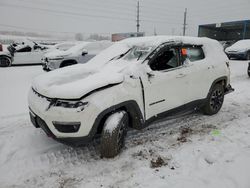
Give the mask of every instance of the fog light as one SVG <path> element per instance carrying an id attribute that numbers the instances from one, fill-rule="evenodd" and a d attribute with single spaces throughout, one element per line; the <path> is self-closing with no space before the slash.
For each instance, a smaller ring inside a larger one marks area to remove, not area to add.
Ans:
<path id="1" fill-rule="evenodd" d="M 54 126 L 59 132 L 66 133 L 73 133 L 78 132 L 79 129 L 81 124 L 80 122 L 62 122 L 54 121 L 52 122 Z"/>

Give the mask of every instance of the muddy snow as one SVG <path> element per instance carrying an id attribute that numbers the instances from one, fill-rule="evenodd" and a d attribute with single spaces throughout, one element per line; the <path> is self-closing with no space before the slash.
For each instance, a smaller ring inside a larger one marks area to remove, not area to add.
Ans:
<path id="1" fill-rule="evenodd" d="M 42 68 L 38 66 L 28 67 L 12 67 L 0 69 L 0 188 L 25 188 L 44 187 L 48 188 L 101 187 L 141 187 L 204 188 L 250 188 L 250 125 L 250 80 L 246 74 L 247 66 L 247 61 L 231 61 L 232 85 L 236 91 L 226 96 L 223 108 L 216 116 L 205 116 L 198 112 L 187 114 L 155 123 L 141 131 L 129 131 L 126 141 L 126 146 L 121 154 L 113 159 L 103 159 L 99 157 L 98 144 L 94 143 L 82 148 L 72 148 L 58 143 L 47 137 L 43 131 L 34 128 L 29 120 L 27 102 L 27 95 L 32 78 L 42 73 Z"/>

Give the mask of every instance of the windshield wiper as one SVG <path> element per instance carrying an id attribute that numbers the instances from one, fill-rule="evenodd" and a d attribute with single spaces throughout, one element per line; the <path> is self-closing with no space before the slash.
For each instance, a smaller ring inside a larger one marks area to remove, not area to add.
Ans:
<path id="1" fill-rule="evenodd" d="M 117 60 L 125 56 L 132 48 L 129 49 L 129 50 L 124 53 L 114 57 L 108 61 L 111 61 L 115 59 Z"/>

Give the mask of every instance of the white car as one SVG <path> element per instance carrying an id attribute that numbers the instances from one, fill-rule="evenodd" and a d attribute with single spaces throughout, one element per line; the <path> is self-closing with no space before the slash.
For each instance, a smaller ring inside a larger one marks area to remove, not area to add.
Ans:
<path id="1" fill-rule="evenodd" d="M 47 46 L 43 45 L 37 43 L 27 39 L 19 43 L 14 43 L 8 46 L 6 50 L 0 52 L 0 67 L 7 67 L 13 65 L 35 64 L 41 64 L 41 59 L 44 54 L 48 48 Z"/>
<path id="2" fill-rule="evenodd" d="M 225 95 L 233 90 L 230 84 L 230 73 L 228 59 L 223 50 L 222 46 L 217 41 L 206 38 L 161 36 L 128 39 L 124 40 L 115 44 L 98 55 L 86 64 L 74 66 L 39 76 L 33 82 L 28 99 L 31 120 L 35 127 L 41 128 L 51 137 L 60 142 L 71 145 L 80 145 L 91 141 L 100 135 L 101 138 L 100 152 L 103 157 L 113 157 L 117 155 L 123 146 L 127 128 L 141 129 L 147 126 L 152 122 L 183 110 L 192 109 L 199 107 L 205 114 L 211 115 L 215 114 L 221 109 Z"/>
<path id="3" fill-rule="evenodd" d="M 231 59 L 249 60 L 250 60 L 250 41 L 249 39 L 247 40 L 241 40 L 235 43 L 231 46 L 225 49 L 225 51 L 229 58 L 229 59 L 233 58 Z"/>
<path id="4" fill-rule="evenodd" d="M 42 59 L 43 70 L 48 71 L 68 66 L 80 63 L 85 63 L 91 59 L 103 50 L 112 45 L 112 42 L 106 41 L 98 41 L 94 42 L 83 42 L 77 43 L 68 49 L 66 50 L 57 50 L 46 53 Z"/>

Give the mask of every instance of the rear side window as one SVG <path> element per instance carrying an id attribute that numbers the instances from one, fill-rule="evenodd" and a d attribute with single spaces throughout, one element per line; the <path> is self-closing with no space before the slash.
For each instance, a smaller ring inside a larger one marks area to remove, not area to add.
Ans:
<path id="1" fill-rule="evenodd" d="M 204 59 L 205 57 L 202 47 L 198 46 L 199 47 L 195 46 L 191 46 L 189 47 L 184 47 L 181 49 L 183 62 L 187 59 L 192 62 L 193 62 Z"/>

